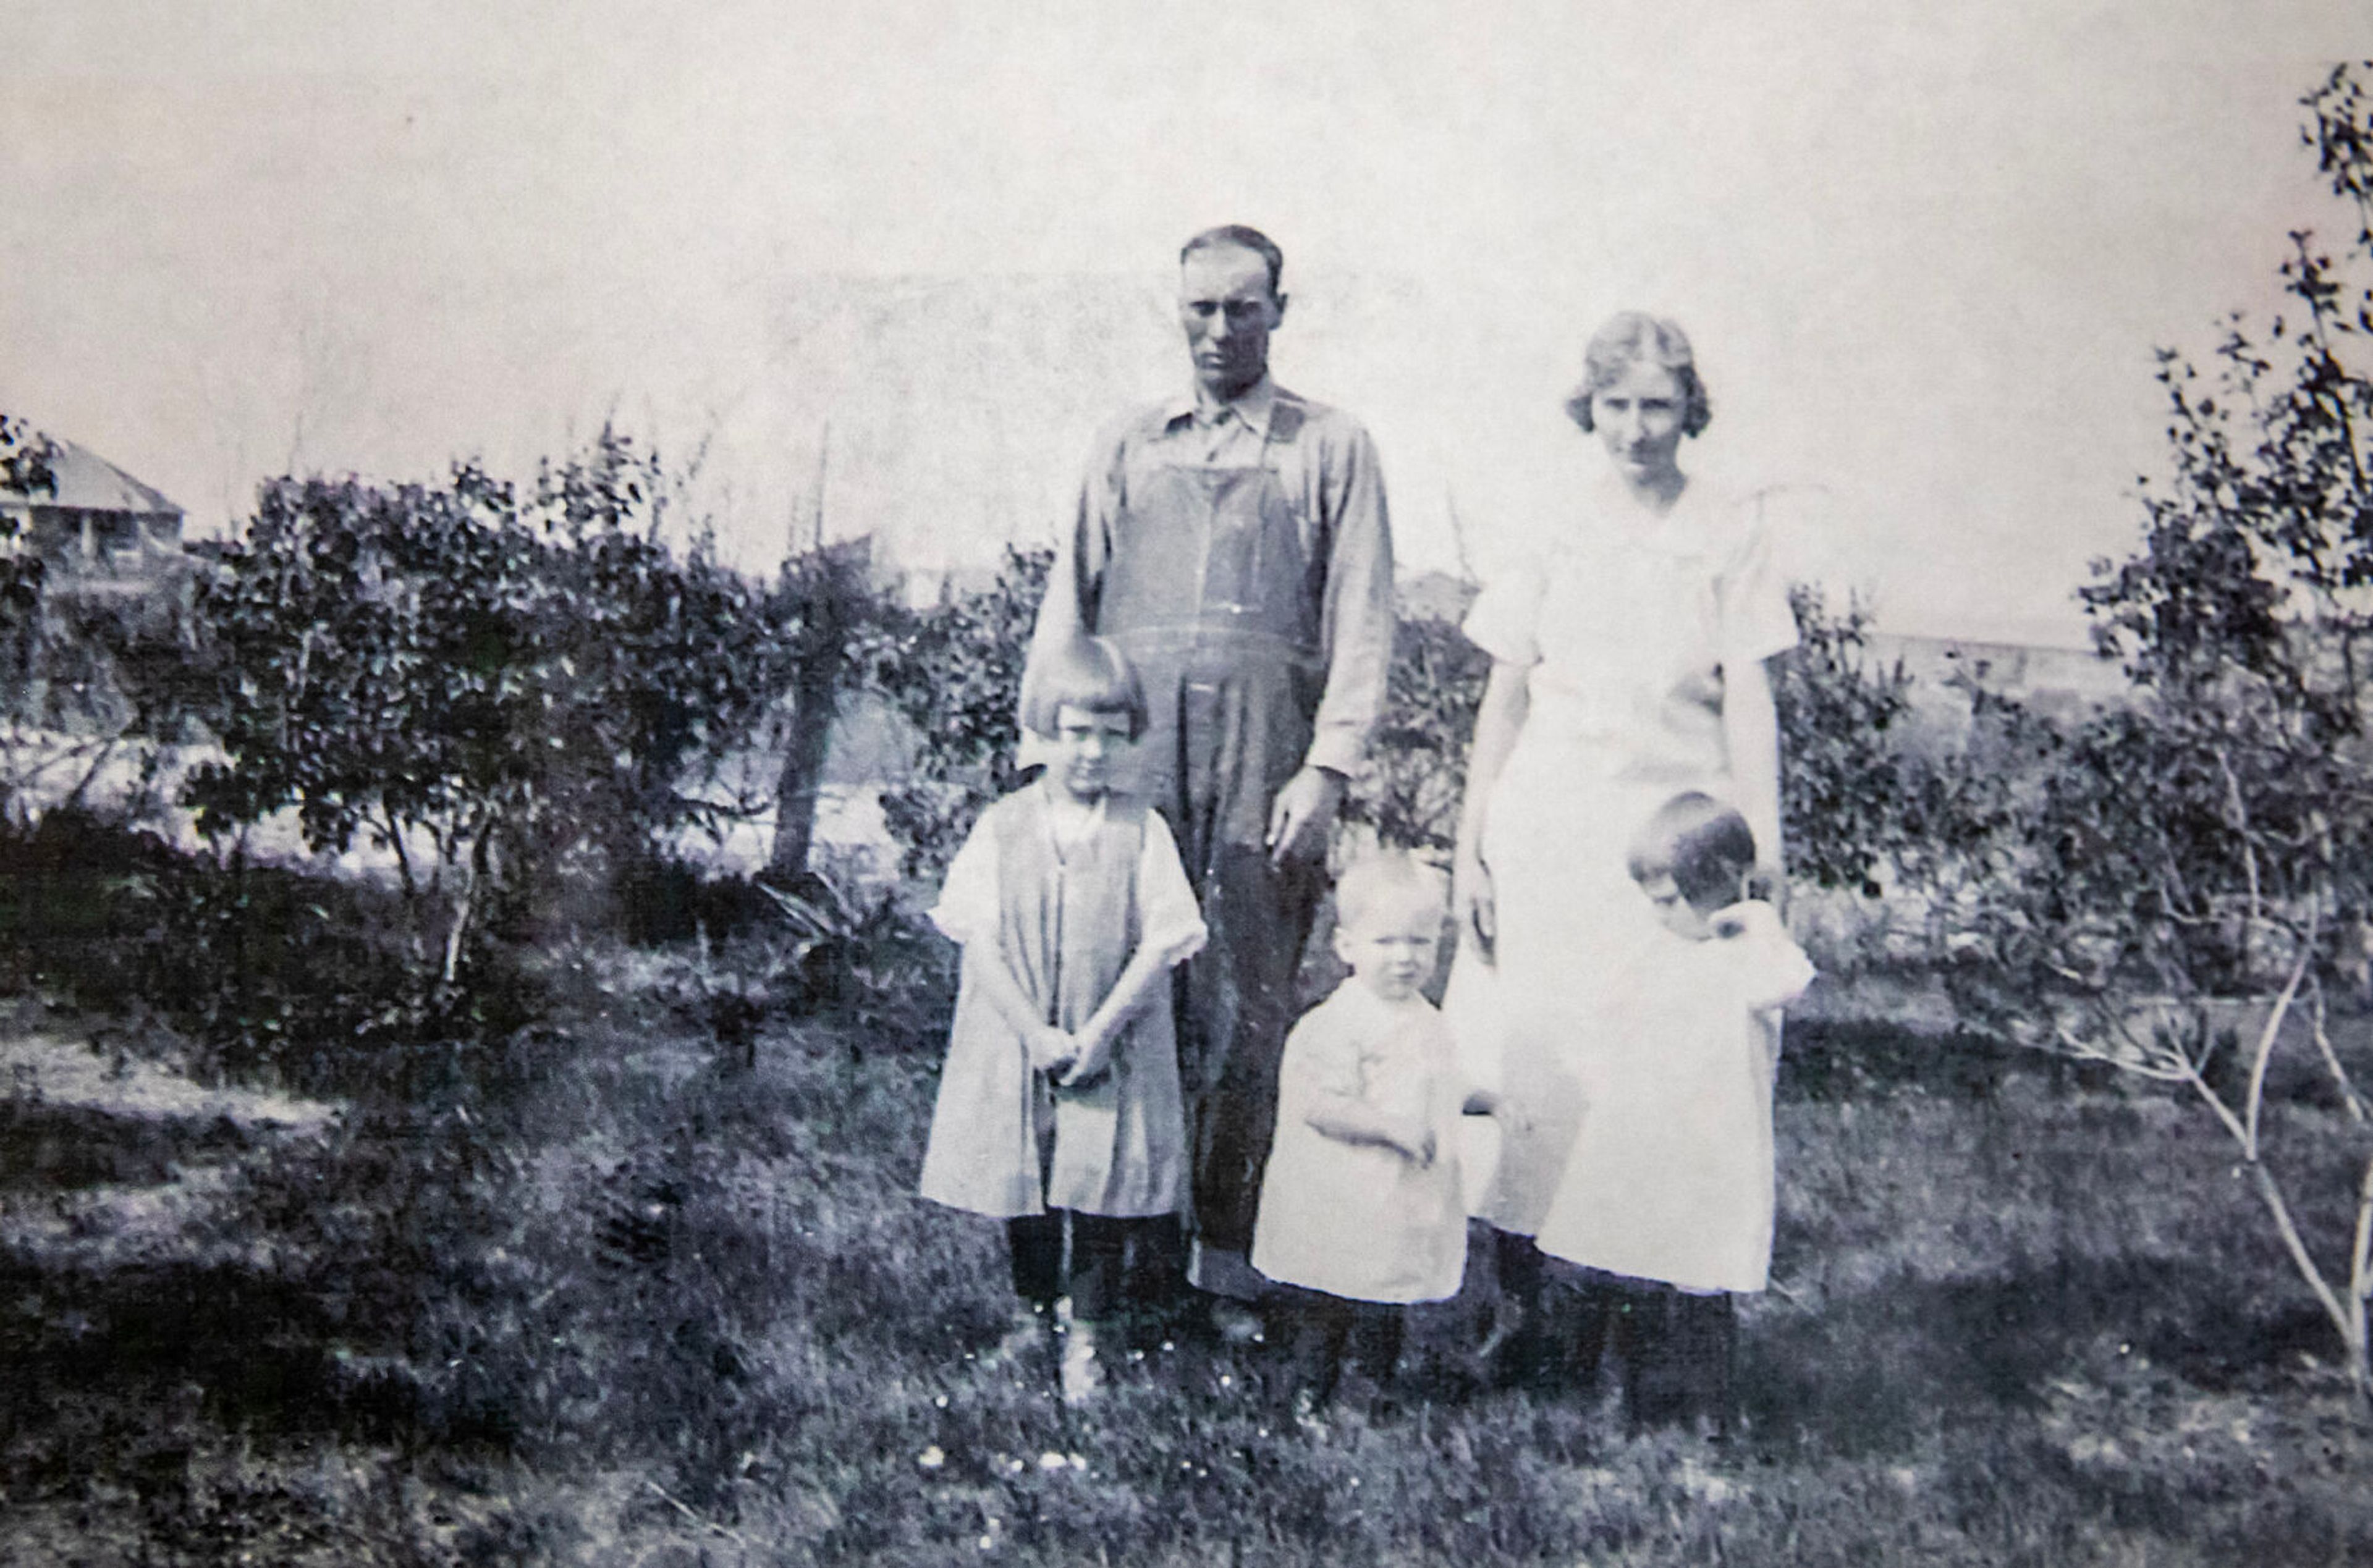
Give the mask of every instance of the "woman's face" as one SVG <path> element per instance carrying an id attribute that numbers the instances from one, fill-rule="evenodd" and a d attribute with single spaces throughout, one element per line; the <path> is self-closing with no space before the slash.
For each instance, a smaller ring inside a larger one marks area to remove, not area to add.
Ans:
<path id="1" fill-rule="evenodd" d="M 1615 380 L 1593 392 L 1591 410 L 1595 430 L 1622 475 L 1632 483 L 1649 483 L 1672 477 L 1677 472 L 1676 458 L 1687 413 L 1686 392 L 1675 372 L 1663 366 L 1635 359 Z"/>

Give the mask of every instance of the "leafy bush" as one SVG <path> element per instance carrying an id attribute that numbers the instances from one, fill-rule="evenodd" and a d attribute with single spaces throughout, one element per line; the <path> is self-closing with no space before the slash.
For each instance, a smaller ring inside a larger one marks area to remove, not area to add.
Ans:
<path id="1" fill-rule="evenodd" d="M 314 1093 L 414 1092 L 485 1053 L 474 1042 L 503 1041 L 530 1022 L 541 988 L 512 949 L 491 947 L 464 987 L 428 984 L 413 961 L 401 897 L 368 883 L 255 864 L 234 853 L 221 860 L 185 854 L 158 838 L 75 807 L 57 807 L 30 828 L 0 825 L 0 991 L 60 995 L 116 1016 L 159 1018 L 188 1040 L 191 1064 L 205 1078 L 264 1079 Z"/>
<path id="2" fill-rule="evenodd" d="M 2367 1305 L 2373 1296 L 2373 1115 L 2326 1028 L 2327 997 L 2363 990 L 2373 937 L 2373 793 L 2366 790 L 2367 671 L 2373 631 L 2373 106 L 2355 68 L 2340 68 L 2309 98 L 2305 137 L 2356 231 L 2337 262 L 2299 232 L 2280 271 L 2293 307 L 2261 331 L 2229 318 L 2208 377 L 2179 354 L 2162 353 L 2158 377 L 2169 399 L 2170 481 L 2145 488 L 2143 540 L 2127 560 L 2100 563 L 2083 595 L 2102 649 L 2123 658 L 2137 701 L 2071 724 L 2055 725 L 1997 697 L 1980 704 L 1993 749 L 1990 811 L 1956 824 L 1951 936 L 1964 1009 L 2018 1037 L 2180 1086 L 2231 1134 L 2292 1261 L 2341 1335 L 2358 1393 L 2373 1407 Z M 2267 1163 L 2265 1095 L 2270 1063 L 2295 1007 L 2304 1011 L 2335 1109 L 2348 1119 L 2362 1164 L 2352 1225 L 2338 1225 L 2337 1268 L 2318 1260 L 2314 1228 Z"/>
<path id="3" fill-rule="evenodd" d="M 2000 828 L 2016 783 L 2016 755 L 2028 741 L 2032 726 L 2026 710 L 1970 676 L 1954 683 L 1971 710 L 1967 732 L 1953 741 L 1921 730 L 1913 707 L 1915 679 L 1901 664 L 1876 665 L 1868 645 L 1869 612 L 1858 600 L 1834 613 L 1818 587 L 1805 583 L 1791 589 L 1800 644 L 1778 664 L 1773 689 L 1782 733 L 1783 799 L 1790 872 L 1802 884 L 1877 899 L 1891 889 L 1915 890 L 1948 907 Z"/>
<path id="4" fill-rule="evenodd" d="M 681 556 L 657 537 L 664 476 L 657 460 L 606 428 L 590 450 L 543 471 L 529 495 L 463 464 L 443 487 L 288 478 L 265 484 L 255 517 L 198 591 L 211 686 L 202 708 L 228 759 L 196 770 L 187 790 L 203 830 L 219 839 L 288 807 L 316 851 L 345 852 L 358 837 L 395 858 L 423 967 L 450 984 L 489 921 L 510 925 L 552 914 L 556 890 L 583 891 L 649 859 L 659 836 L 712 809 L 678 784 L 745 741 L 787 679 L 788 607 L 695 548 Z"/>
<path id="5" fill-rule="evenodd" d="M 1937 835 L 1982 817 L 1958 772 L 1896 743 L 1910 703 L 1905 672 L 1872 669 L 1865 659 L 1867 616 L 1859 605 L 1834 618 L 1816 589 L 1798 589 L 1794 601 L 1804 646 L 1784 664 L 1777 685 L 1793 870 L 1818 885 L 1876 891 L 1878 866 L 1903 865 L 1911 878 L 1932 877 L 1941 856 Z M 914 775 L 887 791 L 883 808 L 910 875 L 937 875 L 983 806 L 1022 781 L 1013 764 L 1019 679 L 1052 556 L 1043 551 L 1011 552 L 994 585 L 919 610 L 883 609 L 862 633 L 856 679 L 884 697 L 928 743 L 919 749 Z M 1403 600 L 1385 701 L 1366 761 L 1345 799 L 1343 817 L 1393 844 L 1445 852 L 1455 837 L 1472 726 L 1490 663 L 1447 615 Z"/>
<path id="6" fill-rule="evenodd" d="M 992 587 L 954 596 L 940 605 L 914 611 L 885 605 L 860 635 L 851 678 L 882 695 L 926 742 L 917 755 L 913 775 L 886 790 L 883 805 L 889 830 L 905 848 L 905 869 L 909 876 L 935 876 L 945 867 L 983 807 L 1023 782 L 1014 759 L 1019 739 L 1018 692 L 1033 627 L 1053 561 L 1052 551 L 1010 549 Z"/>
<path id="7" fill-rule="evenodd" d="M 26 640 L 31 633 L 41 599 L 45 567 L 38 555 L 12 547 L 19 528 L 15 515 L 0 510 L 0 676 L 13 683 L 21 678 L 27 654 Z M 52 465 L 58 452 L 49 438 L 6 413 L 0 413 L 0 492 L 24 498 L 54 493 L 55 482 Z"/>
<path id="8" fill-rule="evenodd" d="M 1344 819 L 1371 827 L 1383 842 L 1446 853 L 1455 842 L 1475 715 L 1490 669 L 1490 657 L 1467 640 L 1453 620 L 1420 611 L 1404 600 L 1398 620 L 1384 710 L 1366 762 L 1346 796 Z"/>

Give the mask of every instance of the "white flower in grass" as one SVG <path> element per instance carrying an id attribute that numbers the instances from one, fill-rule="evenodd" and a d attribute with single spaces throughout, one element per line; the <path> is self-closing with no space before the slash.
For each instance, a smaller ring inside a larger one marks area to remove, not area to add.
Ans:
<path id="1" fill-rule="evenodd" d="M 937 1444 L 927 1446 L 917 1458 L 917 1462 L 922 1469 L 936 1469 L 945 1465 L 946 1454 Z"/>

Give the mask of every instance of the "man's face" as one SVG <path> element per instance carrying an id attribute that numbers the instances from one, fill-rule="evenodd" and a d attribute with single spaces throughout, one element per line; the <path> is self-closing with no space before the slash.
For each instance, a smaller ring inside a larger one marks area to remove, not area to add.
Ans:
<path id="1" fill-rule="evenodd" d="M 1268 337 L 1281 320 L 1285 300 L 1272 292 L 1267 264 L 1258 253 L 1237 246 L 1219 245 L 1197 250 L 1186 256 L 1182 266 L 1179 314 L 1199 386 L 1215 396 L 1233 399 L 1266 374 Z"/>

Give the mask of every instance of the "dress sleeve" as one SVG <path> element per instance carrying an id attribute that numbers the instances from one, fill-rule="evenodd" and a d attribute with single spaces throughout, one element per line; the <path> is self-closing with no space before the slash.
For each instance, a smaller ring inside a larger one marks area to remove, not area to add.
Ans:
<path id="1" fill-rule="evenodd" d="M 1362 1086 L 1356 1043 L 1347 1039 L 1337 1016 L 1322 1009 L 1315 1009 L 1297 1022 L 1290 1032 L 1280 1062 L 1280 1103 L 1304 1117 L 1327 1100 L 1360 1101 Z"/>
<path id="2" fill-rule="evenodd" d="M 993 936 L 999 923 L 999 872 L 996 836 L 985 813 L 952 860 L 937 902 L 929 912 L 929 918 L 942 934 L 961 945 Z"/>
<path id="3" fill-rule="evenodd" d="M 1737 935 L 1726 939 L 1738 945 L 1746 1001 L 1750 1011 L 1760 1012 L 1787 1005 L 1802 995 L 1818 972 L 1799 946 L 1790 937 L 1772 906 L 1757 900 L 1735 906 L 1730 912 L 1739 917 Z"/>
<path id="4" fill-rule="evenodd" d="M 1483 588 L 1474 601 L 1461 628 L 1468 640 L 1498 662 L 1526 668 L 1540 661 L 1537 625 L 1546 576 L 1537 565 L 1502 572 Z"/>
<path id="5" fill-rule="evenodd" d="M 1787 578 L 1772 562 L 1771 528 L 1763 520 L 1763 504 L 1757 500 L 1739 536 L 1739 546 L 1723 566 L 1721 584 L 1715 584 L 1715 602 L 1722 616 L 1721 645 L 1725 668 L 1757 664 L 1796 645 L 1796 614 L 1787 601 Z"/>
<path id="6" fill-rule="evenodd" d="M 1164 951 L 1171 965 L 1181 962 L 1201 951 L 1207 940 L 1208 931 L 1165 819 L 1150 809 L 1146 814 L 1138 870 L 1142 946 Z"/>
<path id="7" fill-rule="evenodd" d="M 1786 577 L 1775 563 L 1771 531 L 1759 501 L 1748 517 L 1737 548 L 1724 565 L 1717 589 L 1722 661 L 1726 668 L 1755 664 L 1796 645 L 1798 635 Z"/>

